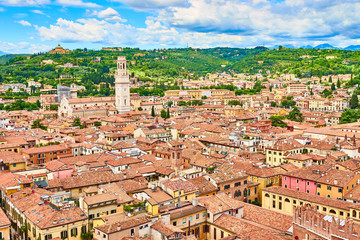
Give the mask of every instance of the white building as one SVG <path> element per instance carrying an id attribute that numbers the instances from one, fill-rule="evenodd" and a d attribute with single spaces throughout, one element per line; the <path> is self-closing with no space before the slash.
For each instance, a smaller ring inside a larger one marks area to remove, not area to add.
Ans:
<path id="1" fill-rule="evenodd" d="M 117 62 L 117 69 L 115 72 L 115 97 L 100 97 L 78 98 L 74 98 L 70 99 L 66 98 L 62 98 L 60 104 L 58 112 L 59 117 L 86 117 L 96 115 L 105 116 L 113 114 L 121 113 L 125 113 L 130 111 L 130 83 L 129 76 L 126 70 L 126 58 L 123 56 L 119 56 Z"/>
<path id="2" fill-rule="evenodd" d="M 126 57 L 124 56 L 119 56 L 117 62 L 117 69 L 115 73 L 115 96 L 116 100 L 115 105 L 119 113 L 125 113 L 130 111 L 130 83 L 129 76 L 126 69 Z"/>

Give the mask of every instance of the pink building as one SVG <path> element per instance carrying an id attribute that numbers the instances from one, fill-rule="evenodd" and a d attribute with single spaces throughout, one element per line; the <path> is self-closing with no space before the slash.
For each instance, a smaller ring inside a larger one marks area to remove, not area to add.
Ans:
<path id="1" fill-rule="evenodd" d="M 54 160 L 44 164 L 49 173 L 48 174 L 48 179 L 61 179 L 65 178 L 72 177 L 74 170 L 74 169 L 68 166 L 64 163 L 58 160 Z"/>
<path id="2" fill-rule="evenodd" d="M 283 174 L 282 179 L 282 187 L 300 191 L 308 193 L 315 194 L 317 193 L 317 188 L 316 184 L 318 179 L 321 178 L 324 173 L 331 169 L 331 167 L 324 165 L 315 165 L 307 167 L 306 167 L 287 173 Z"/>
<path id="3" fill-rule="evenodd" d="M 303 192 L 314 194 L 316 194 L 316 182 L 311 180 L 303 179 L 296 177 L 283 175 L 282 178 L 282 187 L 287 188 L 294 190 L 297 190 Z"/>
<path id="4" fill-rule="evenodd" d="M 73 173 L 73 169 L 69 168 L 69 169 L 58 170 L 50 173 L 48 174 L 52 175 L 52 179 L 60 179 L 72 177 Z"/>

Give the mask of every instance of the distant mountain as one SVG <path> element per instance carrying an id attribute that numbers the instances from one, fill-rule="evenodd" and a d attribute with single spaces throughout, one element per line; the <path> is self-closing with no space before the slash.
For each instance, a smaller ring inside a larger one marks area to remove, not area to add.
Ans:
<path id="1" fill-rule="evenodd" d="M 280 44 L 282 45 L 276 45 L 272 47 L 269 47 L 269 49 L 276 49 L 280 47 L 278 46 L 281 46 L 288 49 L 293 49 L 297 48 L 293 45 L 289 44 L 282 44 L 284 45 Z"/>
<path id="2" fill-rule="evenodd" d="M 313 49 L 313 46 L 309 45 L 305 45 L 307 46 L 302 46 L 299 48 L 306 49 Z"/>
<path id="3" fill-rule="evenodd" d="M 345 50 L 349 50 L 353 51 L 360 50 L 360 45 L 351 45 L 343 49 Z"/>
<path id="4" fill-rule="evenodd" d="M 317 46 L 314 47 L 314 49 L 340 49 L 338 48 L 333 46 L 327 43 L 323 44 L 321 44 Z"/>
<path id="5" fill-rule="evenodd" d="M 8 54 L 2 51 L 0 51 L 0 56 L 4 55 Z"/>
<path id="6" fill-rule="evenodd" d="M 3 55 L 0 54 L 0 64 L 4 64 L 5 63 L 9 60 L 16 57 L 21 56 L 30 56 L 30 54 L 6 54 L 6 53 Z"/>

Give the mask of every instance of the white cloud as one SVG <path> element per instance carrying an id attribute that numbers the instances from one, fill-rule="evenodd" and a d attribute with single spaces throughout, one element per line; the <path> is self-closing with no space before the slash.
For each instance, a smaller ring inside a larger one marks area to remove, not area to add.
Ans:
<path id="1" fill-rule="evenodd" d="M 57 3 L 65 7 L 81 7 L 96 8 L 101 7 L 100 5 L 90 2 L 84 2 L 81 0 L 57 0 Z"/>
<path id="2" fill-rule="evenodd" d="M 146 22 L 146 28 L 136 28 L 130 25 L 122 23 L 110 23 L 104 20 L 90 19 L 80 19 L 74 22 L 60 18 L 55 25 L 50 25 L 50 27 L 36 27 L 37 30 L 42 40 L 46 41 L 69 42 L 82 42 L 101 43 L 107 45 L 145 46 L 151 46 L 158 45 L 171 47 L 180 45 L 185 46 L 187 42 L 192 46 L 201 47 L 217 46 L 221 43 L 228 45 L 235 45 L 242 41 L 243 37 L 225 34 L 221 34 L 188 32 L 181 33 L 174 28 L 169 28 L 154 19 L 149 18 Z"/>
<path id="3" fill-rule="evenodd" d="M 45 52 L 51 50 L 52 48 L 51 46 L 38 44 L 33 44 L 26 42 L 11 43 L 5 42 L 0 41 L 0 47 L 1 51 L 3 51 L 7 53 L 32 53 Z"/>
<path id="4" fill-rule="evenodd" d="M 328 42 L 333 45 L 338 46 L 356 42 L 360 37 L 360 2 L 355 0 L 330 1 L 326 0 L 315 0 L 311 1 L 299 0 L 270 1 L 264 0 L 143 0 L 111 0 L 121 2 L 137 9 L 148 10 L 154 17 L 147 17 L 145 28 L 137 28 L 123 22 L 126 22 L 115 9 L 109 8 L 102 10 L 87 10 L 87 18 L 74 21 L 61 18 L 54 24 L 49 26 L 36 27 L 42 40 L 73 42 L 85 42 L 109 44 L 119 44 L 133 46 L 185 46 L 188 41 L 191 46 L 203 47 L 216 46 L 232 46 L 245 47 L 265 44 L 269 46 L 281 44 L 292 44 L 296 46 L 300 46 L 309 44 L 313 45 L 318 41 Z M 70 0 L 56 0 L 61 3 L 70 2 Z M 75 0 L 76 6 L 83 1 Z"/>
<path id="5" fill-rule="evenodd" d="M 188 5 L 188 0 L 112 0 L 115 1 L 120 2 L 128 5 L 131 7 L 138 9 L 156 9 L 165 8 L 173 6 L 184 6 Z"/>
<path id="6" fill-rule="evenodd" d="M 94 11 L 89 15 L 96 16 L 99 18 L 107 20 L 105 21 L 116 22 L 125 22 L 128 20 L 121 18 L 119 13 L 115 10 L 114 9 L 109 7 L 109 8 L 106 9 L 101 11 Z"/>
<path id="7" fill-rule="evenodd" d="M 314 38 L 323 39 L 339 35 L 349 35 L 360 37 L 360 30 L 358 26 L 360 23 L 360 2 L 356 2 L 352 0 L 334 1 L 317 0 L 315 1 L 289 0 L 275 3 L 270 1 L 264 2 L 260 0 L 235 0 L 231 1 L 223 0 L 189 0 L 190 6 L 179 6 L 171 7 L 160 10 L 157 19 L 161 22 L 177 28 L 181 28 L 189 31 L 204 32 L 225 33 L 244 36 L 269 36 L 281 40 L 292 38 L 293 39 L 305 39 Z M 261 6 L 253 4 L 262 2 Z"/>
<path id="8" fill-rule="evenodd" d="M 50 0 L 0 0 L 0 5 L 13 6 L 35 6 L 49 4 L 50 2 Z"/>
<path id="9" fill-rule="evenodd" d="M 291 6 L 299 6 L 304 5 L 304 0 L 285 0 L 286 5 Z"/>
<path id="10" fill-rule="evenodd" d="M 46 15 L 43 11 L 39 10 L 30 10 L 31 12 L 42 15 Z"/>
<path id="11" fill-rule="evenodd" d="M 267 3 L 267 0 L 253 0 L 253 4 L 256 5 L 260 3 Z"/>
<path id="12" fill-rule="evenodd" d="M 18 21 L 14 21 L 22 25 L 23 26 L 32 26 L 32 24 L 25 20 L 22 20 Z"/>

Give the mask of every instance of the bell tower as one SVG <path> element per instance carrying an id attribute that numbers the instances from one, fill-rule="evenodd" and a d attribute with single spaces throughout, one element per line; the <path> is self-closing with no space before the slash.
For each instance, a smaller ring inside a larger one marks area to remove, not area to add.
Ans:
<path id="1" fill-rule="evenodd" d="M 129 76 L 126 69 L 126 57 L 124 56 L 118 56 L 118 58 L 116 62 L 117 64 L 117 69 L 115 72 L 115 105 L 118 112 L 119 113 L 125 113 L 130 111 L 130 83 Z"/>

